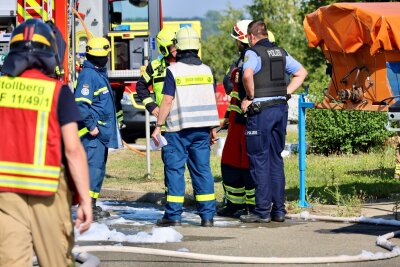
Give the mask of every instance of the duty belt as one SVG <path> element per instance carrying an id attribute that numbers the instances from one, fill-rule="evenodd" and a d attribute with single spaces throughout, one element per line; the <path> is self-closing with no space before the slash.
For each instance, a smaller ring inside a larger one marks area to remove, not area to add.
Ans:
<path id="1" fill-rule="evenodd" d="M 260 113 L 264 108 L 275 105 L 280 104 L 285 104 L 288 102 L 284 99 L 274 99 L 272 100 L 260 102 L 254 102 L 248 107 L 247 114 L 250 115 L 254 115 Z"/>
<path id="2" fill-rule="evenodd" d="M 261 108 L 265 108 L 266 107 L 275 105 L 280 104 L 285 104 L 288 102 L 284 99 L 275 99 L 267 101 L 259 102 Z"/>

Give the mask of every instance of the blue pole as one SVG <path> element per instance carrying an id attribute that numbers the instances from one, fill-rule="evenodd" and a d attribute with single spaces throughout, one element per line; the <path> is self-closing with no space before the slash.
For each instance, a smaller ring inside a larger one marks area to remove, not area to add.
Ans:
<path id="1" fill-rule="evenodd" d="M 305 175 L 306 167 L 306 122 L 305 120 L 306 108 L 313 108 L 315 103 L 310 102 L 306 102 L 304 96 L 308 94 L 308 86 L 305 94 L 299 94 L 298 105 L 298 127 L 299 149 L 299 159 L 300 191 L 300 197 L 298 207 L 304 208 L 310 206 L 306 199 L 306 177 Z"/>

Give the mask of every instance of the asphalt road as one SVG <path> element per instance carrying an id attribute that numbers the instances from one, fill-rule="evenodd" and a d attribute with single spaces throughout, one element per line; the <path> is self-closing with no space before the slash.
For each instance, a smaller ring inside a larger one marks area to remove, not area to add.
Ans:
<path id="1" fill-rule="evenodd" d="M 151 244 L 124 244 L 122 245 L 177 251 L 217 255 L 256 257 L 313 257 L 347 255 L 359 255 L 363 250 L 375 253 L 387 251 L 375 245 L 377 236 L 398 230 L 400 227 L 394 227 L 364 224 L 357 224 L 287 220 L 283 223 L 272 222 L 268 224 L 249 224 L 237 223 L 230 226 L 217 226 L 210 228 L 200 227 L 197 221 L 190 221 L 185 223 L 180 227 L 174 229 L 183 235 L 183 242 L 173 243 Z M 101 260 L 101 266 L 124 266 L 250 266 L 267 266 L 260 264 L 244 264 L 220 263 L 160 256 L 144 255 L 128 253 L 91 252 Z M 302 264 L 289 264 L 284 266 L 400 266 L 400 257 L 387 260 L 354 263 L 324 264 L 314 264 L 310 265 Z M 114 245 L 110 242 L 79 242 L 78 245 Z M 134 228 L 135 230 L 150 232 L 154 225 L 145 225 Z M 126 225 L 114 225 L 113 227 L 122 232 L 129 230 Z M 400 246 L 400 240 L 396 238 L 389 240 L 394 244 Z"/>

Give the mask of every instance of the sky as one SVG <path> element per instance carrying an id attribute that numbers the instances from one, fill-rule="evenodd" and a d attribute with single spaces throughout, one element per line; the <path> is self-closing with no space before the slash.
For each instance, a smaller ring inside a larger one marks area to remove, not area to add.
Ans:
<path id="1" fill-rule="evenodd" d="M 162 3 L 163 16 L 168 17 L 179 17 L 177 18 L 200 16 L 204 16 L 207 11 L 212 10 L 221 11 L 226 9 L 229 3 L 236 9 L 243 8 L 253 2 L 252 0 L 163 0 Z"/>

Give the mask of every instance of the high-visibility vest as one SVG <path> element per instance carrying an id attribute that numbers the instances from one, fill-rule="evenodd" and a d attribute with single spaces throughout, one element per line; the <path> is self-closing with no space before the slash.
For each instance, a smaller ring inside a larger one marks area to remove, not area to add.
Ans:
<path id="1" fill-rule="evenodd" d="M 57 116 L 57 105 L 62 83 L 48 77 L 36 70 L 27 70 L 19 77 L 12 78 L 4 76 L 0 77 L 0 119 L 2 126 L 0 133 L 1 146 L 0 151 L 0 191 L 46 196 L 54 194 L 58 189 L 61 164 L 61 132 Z"/>
<path id="2" fill-rule="evenodd" d="M 214 89 L 213 85 L 214 81 L 211 70 L 206 64 L 196 65 L 190 65 L 179 62 L 168 67 L 174 77 L 176 85 L 176 89 L 174 98 L 170 112 L 166 120 L 166 132 L 175 132 L 188 128 L 211 127 L 219 126 L 219 120 Z"/>
<path id="3" fill-rule="evenodd" d="M 156 59 L 151 62 L 151 65 L 154 72 L 153 75 L 153 91 L 155 95 L 156 101 L 157 106 L 160 106 L 163 96 L 162 92 L 165 78 L 166 76 L 166 68 L 167 68 L 166 64 L 165 59 Z"/>

